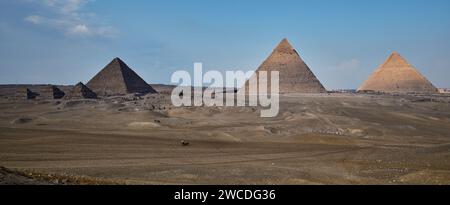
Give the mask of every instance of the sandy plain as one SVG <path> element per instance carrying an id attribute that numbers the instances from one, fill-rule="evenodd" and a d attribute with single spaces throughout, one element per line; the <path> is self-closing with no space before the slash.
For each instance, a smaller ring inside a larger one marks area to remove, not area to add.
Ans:
<path id="1" fill-rule="evenodd" d="M 333 93 L 327 94 L 297 94 L 281 95 L 280 114 L 274 118 L 259 118 L 261 108 L 249 107 L 194 107 L 176 108 L 171 106 L 170 95 L 151 94 L 143 96 L 132 95 L 112 97 L 96 100 L 24 100 L 10 97 L 4 91 L 0 100 L 0 165 L 16 171 L 44 173 L 66 176 L 81 176 L 89 178 L 107 180 L 121 184 L 450 184 L 450 95 L 423 96 L 415 95 L 381 95 Z M 188 141 L 190 146 L 181 146 L 180 140 Z"/>

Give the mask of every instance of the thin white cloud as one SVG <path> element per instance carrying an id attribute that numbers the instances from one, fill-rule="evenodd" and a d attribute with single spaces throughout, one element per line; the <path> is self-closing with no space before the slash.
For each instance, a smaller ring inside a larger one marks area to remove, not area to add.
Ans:
<path id="1" fill-rule="evenodd" d="M 116 35 L 117 31 L 115 28 L 106 26 L 94 27 L 90 27 L 84 24 L 79 24 L 71 27 L 67 34 L 74 36 L 100 36 L 105 37 L 112 38 Z"/>
<path id="2" fill-rule="evenodd" d="M 85 25 L 83 25 L 79 24 L 81 25 L 76 25 L 71 29 L 71 33 L 76 34 L 85 35 L 89 35 L 91 32 L 89 28 Z"/>
<path id="3" fill-rule="evenodd" d="M 40 24 L 42 19 L 41 18 L 40 16 L 36 15 L 31 15 L 27 17 L 26 16 L 25 21 L 29 22 L 33 24 Z"/>
<path id="4" fill-rule="evenodd" d="M 337 65 L 331 66 L 328 67 L 329 70 L 346 71 L 350 70 L 354 70 L 360 68 L 361 62 L 357 59 L 351 59 L 338 63 Z"/>
<path id="5" fill-rule="evenodd" d="M 88 3 L 88 1 L 86 0 L 67 0 L 65 4 L 61 7 L 61 11 L 67 13 L 72 13 L 80 9 L 84 4 Z"/>
<path id="6" fill-rule="evenodd" d="M 41 5 L 50 12 L 45 12 L 46 16 L 33 14 L 24 18 L 25 21 L 36 25 L 40 25 L 61 31 L 70 36 L 85 37 L 93 37 L 112 38 L 118 35 L 118 30 L 112 26 L 106 25 L 101 25 L 97 24 L 95 18 L 96 14 L 87 12 L 85 11 L 84 6 L 93 0 L 28 0 L 27 2 Z"/>
<path id="7" fill-rule="evenodd" d="M 56 9 L 59 12 L 69 14 L 77 11 L 81 9 L 86 4 L 92 1 L 90 0 L 28 0 L 28 2 L 37 3 Z"/>

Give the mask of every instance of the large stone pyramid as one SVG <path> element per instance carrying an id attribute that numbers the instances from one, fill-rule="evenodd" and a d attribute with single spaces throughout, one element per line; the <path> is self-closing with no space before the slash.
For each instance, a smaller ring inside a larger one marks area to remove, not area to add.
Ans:
<path id="1" fill-rule="evenodd" d="M 361 92 L 373 91 L 377 92 L 398 93 L 437 93 L 438 89 L 434 86 L 422 75 L 411 65 L 401 56 L 396 52 L 395 52 L 388 57 L 388 59 L 359 87 L 358 91 Z"/>
<path id="2" fill-rule="evenodd" d="M 279 71 L 279 89 L 280 93 L 320 93 L 327 92 L 323 85 L 320 82 L 301 58 L 297 52 L 288 41 L 287 39 L 283 39 L 270 55 L 262 64 L 257 70 L 252 78 L 256 78 L 259 71 L 267 71 L 268 79 L 268 83 L 270 87 L 270 71 Z M 248 81 L 245 86 L 246 90 L 248 94 L 257 94 L 255 93 L 250 93 L 248 89 Z"/>
<path id="3" fill-rule="evenodd" d="M 156 91 L 123 62 L 120 58 L 115 58 L 104 68 L 94 77 L 87 83 L 87 86 L 99 95 L 103 96 L 120 95 L 132 93 L 156 93 Z"/>
<path id="4" fill-rule="evenodd" d="M 79 83 L 75 85 L 75 87 L 63 98 L 68 99 L 95 99 L 97 98 L 97 94 L 90 89 L 85 85 L 83 83 L 79 82 Z"/>

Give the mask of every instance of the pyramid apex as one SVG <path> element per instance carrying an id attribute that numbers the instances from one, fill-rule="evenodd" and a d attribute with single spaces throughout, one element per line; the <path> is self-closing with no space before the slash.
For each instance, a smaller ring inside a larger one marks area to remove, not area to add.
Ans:
<path id="1" fill-rule="evenodd" d="M 294 51 L 294 49 L 292 45 L 290 43 L 287 38 L 282 39 L 281 41 L 274 50 L 274 51 L 283 52 L 290 52 Z"/>
<path id="2" fill-rule="evenodd" d="M 119 57 L 115 57 L 112 61 L 122 61 Z"/>
<path id="3" fill-rule="evenodd" d="M 382 67 L 396 67 L 400 65 L 406 66 L 410 66 L 406 59 L 401 56 L 398 52 L 394 51 L 386 60 Z"/>
<path id="4" fill-rule="evenodd" d="M 288 39 L 287 38 L 283 38 L 280 43 L 281 44 L 286 44 L 291 45 Z"/>
<path id="5" fill-rule="evenodd" d="M 126 65 L 126 64 L 121 58 L 117 57 L 115 57 L 109 64 L 109 65 L 113 65 L 118 64 L 119 68 L 128 67 L 128 65 Z"/>
<path id="6" fill-rule="evenodd" d="M 399 52 L 395 51 L 393 52 L 392 52 L 391 56 L 400 56 Z"/>

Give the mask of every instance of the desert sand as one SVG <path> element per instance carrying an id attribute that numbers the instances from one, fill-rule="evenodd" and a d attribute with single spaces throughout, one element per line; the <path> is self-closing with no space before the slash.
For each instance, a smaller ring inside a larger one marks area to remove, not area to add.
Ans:
<path id="1" fill-rule="evenodd" d="M 415 96 L 411 95 L 331 94 L 285 94 L 280 97 L 280 112 L 277 118 L 259 118 L 261 108 L 251 107 L 191 107 L 177 108 L 171 106 L 170 96 L 166 94 L 129 95 L 96 99 L 25 100 L 11 97 L 11 87 L 3 86 L 0 98 L 0 165 L 13 170 L 101 179 L 124 184 L 450 184 L 450 95 Z M 189 143 L 188 147 L 180 144 L 182 140 Z"/>

